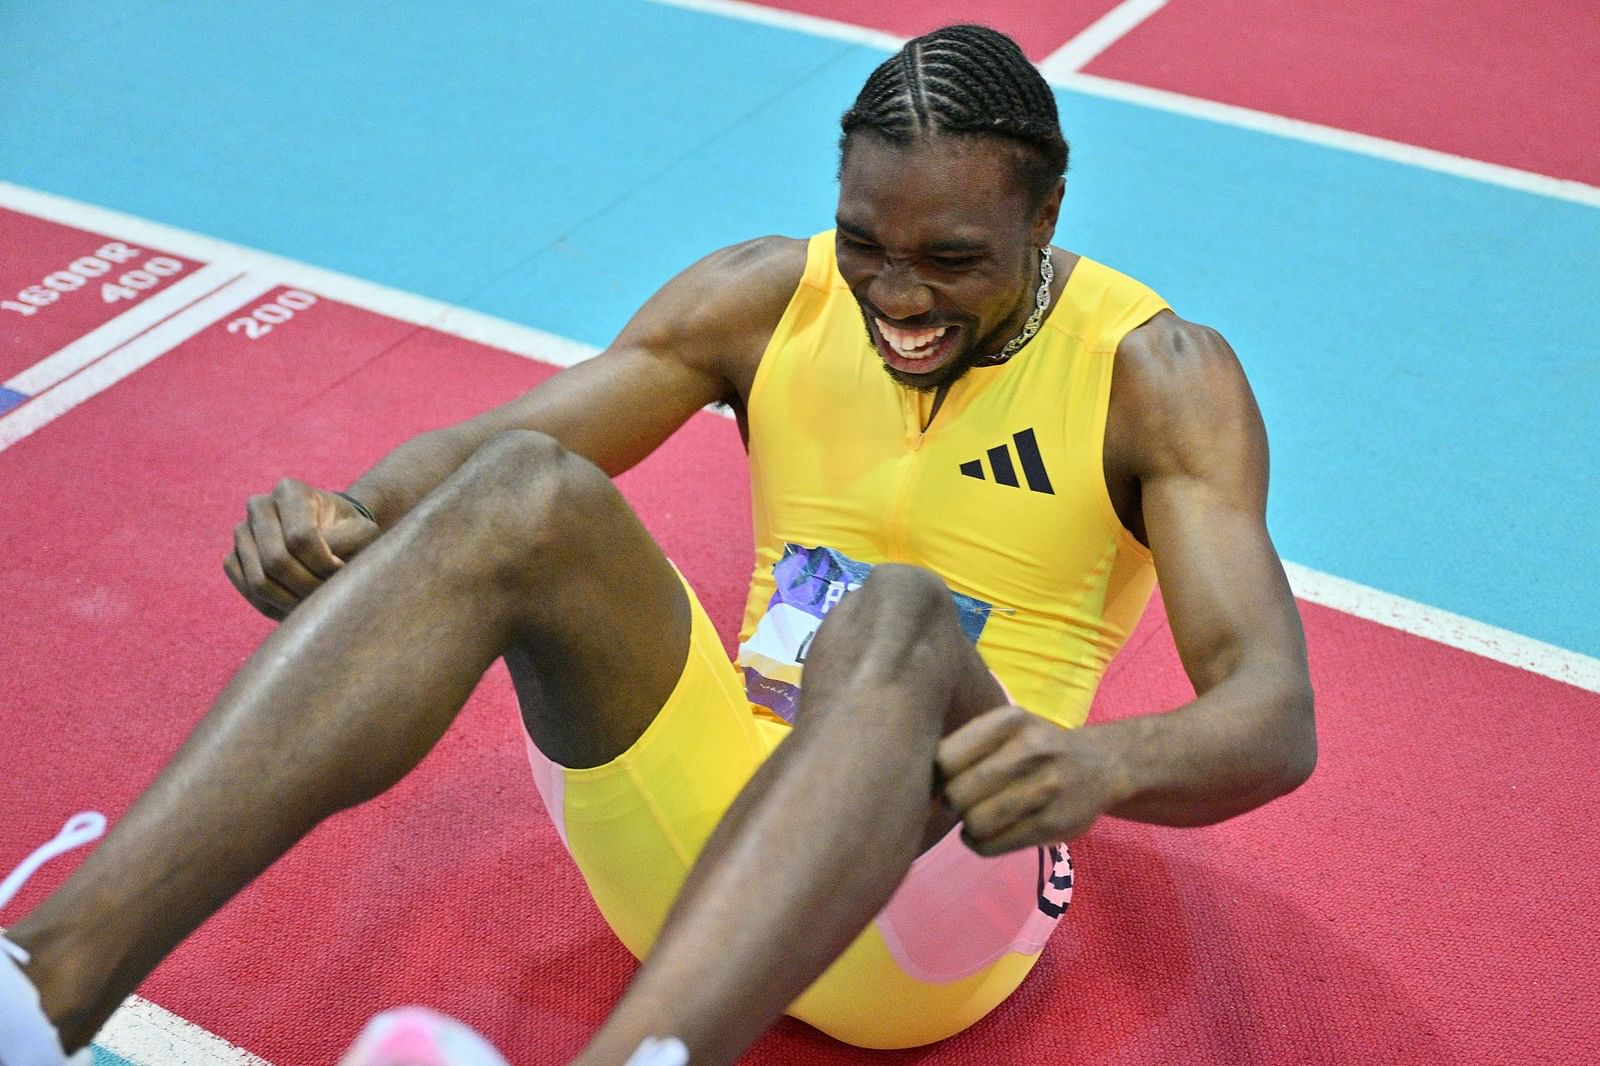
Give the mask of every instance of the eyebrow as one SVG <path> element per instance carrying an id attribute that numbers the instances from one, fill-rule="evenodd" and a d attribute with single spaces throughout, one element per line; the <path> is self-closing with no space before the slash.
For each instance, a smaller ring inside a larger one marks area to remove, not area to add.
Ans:
<path id="1" fill-rule="evenodd" d="M 933 242 L 919 250 L 925 254 L 942 255 L 970 255 L 987 254 L 990 250 L 986 242 L 959 238 L 951 238 Z M 836 217 L 836 228 L 850 236 L 875 244 L 881 243 L 869 230 L 842 217 Z"/>

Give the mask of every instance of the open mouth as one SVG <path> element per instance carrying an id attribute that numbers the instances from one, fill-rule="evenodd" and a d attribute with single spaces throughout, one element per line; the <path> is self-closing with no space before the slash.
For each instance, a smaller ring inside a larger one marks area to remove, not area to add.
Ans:
<path id="1" fill-rule="evenodd" d="M 873 337 L 880 355 L 892 370 L 909 375 L 925 375 L 941 368 L 954 350 L 959 333 L 959 326 L 944 326 L 911 330 L 894 326 L 877 317 L 873 317 Z"/>

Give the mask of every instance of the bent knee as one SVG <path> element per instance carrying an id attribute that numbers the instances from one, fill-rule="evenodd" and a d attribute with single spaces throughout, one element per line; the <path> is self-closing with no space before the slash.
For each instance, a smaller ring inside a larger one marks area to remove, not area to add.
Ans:
<path id="1" fill-rule="evenodd" d="M 860 620 L 869 624 L 876 617 L 891 613 L 906 629 L 921 630 L 944 615 L 954 620 L 954 606 L 950 591 L 941 577 L 929 570 L 911 564 L 886 563 L 876 566 L 859 588 L 839 605 L 852 604 L 853 613 L 866 616 Z"/>
<path id="2" fill-rule="evenodd" d="M 439 519 L 459 524 L 461 534 L 480 546 L 498 547 L 520 555 L 544 545 L 567 541 L 593 528 L 612 509 L 626 506 L 603 471 L 547 434 L 525 429 L 499 433 L 481 446 L 440 489 Z"/>
<path id="3" fill-rule="evenodd" d="M 860 666 L 891 665 L 897 674 L 911 660 L 927 658 L 930 666 L 951 663 L 965 642 L 950 591 L 940 577 L 924 568 L 902 564 L 878 564 L 859 588 L 849 593 L 826 616 L 812 644 L 807 669 L 809 678 L 813 659 L 842 657 Z"/>

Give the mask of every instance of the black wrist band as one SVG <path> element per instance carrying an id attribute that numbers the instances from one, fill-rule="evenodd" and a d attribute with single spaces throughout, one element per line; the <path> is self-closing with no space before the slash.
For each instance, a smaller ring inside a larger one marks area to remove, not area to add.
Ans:
<path id="1" fill-rule="evenodd" d="M 333 490 L 335 494 L 350 503 L 362 517 L 376 525 L 379 524 L 370 509 L 358 499 L 344 491 Z"/>

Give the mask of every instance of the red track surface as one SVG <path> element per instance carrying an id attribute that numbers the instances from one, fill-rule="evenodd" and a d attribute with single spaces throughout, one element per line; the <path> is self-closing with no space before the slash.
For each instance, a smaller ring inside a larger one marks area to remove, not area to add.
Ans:
<path id="1" fill-rule="evenodd" d="M 968 1034 L 923 1052 L 865 1055 L 787 1022 L 750 1056 L 754 1063 L 1295 1063 L 1582 1062 L 1600 1041 L 1600 910 L 1584 866 L 1600 846 L 1591 800 L 1599 786 L 1600 697 L 1321 608 L 1305 608 L 1319 699 L 1323 759 L 1314 780 L 1288 799 L 1219 827 L 1182 832 L 1104 821 L 1076 848 L 1081 881 L 1068 922 L 1020 993 Z M 477 412 L 546 376 L 547 367 L 326 300 L 256 342 L 216 326 L 0 455 L 0 580 L 9 591 L 0 672 L 7 679 L 0 803 L 0 870 L 85 806 L 123 812 L 270 625 L 238 600 L 220 572 L 245 496 L 288 474 L 340 486 L 405 436 Z M 145 984 L 144 995 L 278 1064 L 330 1063 L 372 1012 L 422 1001 L 470 1020 L 523 1064 L 561 1063 L 597 1025 L 632 968 L 603 925 L 541 810 L 527 773 L 508 685 L 498 668 L 420 769 L 387 795 L 322 827 L 203 929 Z M 724 634 L 735 626 L 749 559 L 748 502 L 737 435 L 728 421 L 705 414 L 623 483 L 630 498 L 697 587 Z M 1096 715 L 1158 711 L 1189 695 L 1160 621 L 1149 617 L 1113 669 Z M 11 913 L 22 913 L 64 876 L 70 860 L 40 874 Z"/>
<path id="2" fill-rule="evenodd" d="M 908 38 L 951 23 L 979 22 L 1001 30 L 1016 39 L 1031 59 L 1038 62 L 1117 5 L 1118 0 L 981 0 L 977 3 L 952 0 L 888 0 L 868 5 L 857 0 L 770 0 L 762 5 L 872 28 Z"/>
<path id="3" fill-rule="evenodd" d="M 1591 184 L 1600 184 L 1600 78 L 1595 75 L 1600 28 L 1600 4 L 1581 2 L 1531 4 L 1491 0 L 1471 4 L 1434 0 L 1398 4 L 1375 0 L 1173 0 L 1087 66 L 1086 73 L 1299 119 Z M 980 21 L 1013 35 L 1037 63 L 1116 5 L 1115 0 L 1008 0 L 863 3 L 859 0 L 770 0 L 766 5 L 910 36 L 954 21 Z"/>
<path id="4" fill-rule="evenodd" d="M 1373 135 L 1564 178 L 1600 185 L 1600 78 L 1595 75 L 1600 46 L 1600 5 L 1584 2 L 1531 4 L 1494 0 L 1465 4 L 1444 0 L 1416 0 L 1402 4 L 1373 0 L 1175 0 L 1086 67 L 1086 72 Z"/>

